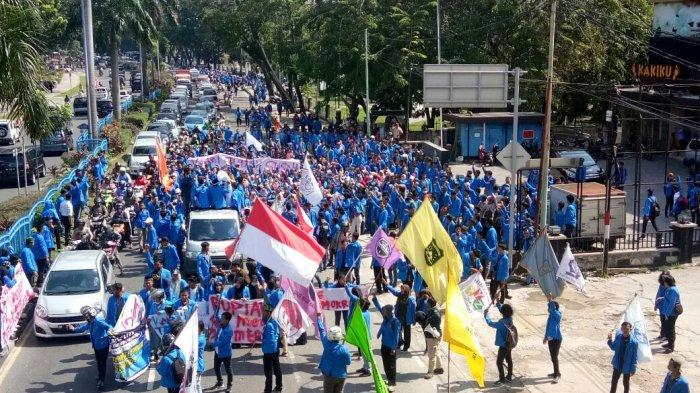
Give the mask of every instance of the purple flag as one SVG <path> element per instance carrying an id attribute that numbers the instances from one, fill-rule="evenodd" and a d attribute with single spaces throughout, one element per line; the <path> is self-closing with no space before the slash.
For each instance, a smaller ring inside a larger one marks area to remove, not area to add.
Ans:
<path id="1" fill-rule="evenodd" d="M 309 318 L 313 321 L 315 321 L 319 311 L 316 300 L 315 291 L 311 284 L 305 287 L 288 278 L 283 276 L 280 280 L 280 287 L 286 292 L 291 291 L 295 300 L 306 313 Z"/>
<path id="2" fill-rule="evenodd" d="M 390 237 L 379 227 L 366 247 L 365 250 L 371 253 L 372 257 L 380 263 L 384 269 L 388 269 L 392 267 L 395 262 L 400 259 L 403 259 L 403 255 L 395 245 L 395 239 Z"/>

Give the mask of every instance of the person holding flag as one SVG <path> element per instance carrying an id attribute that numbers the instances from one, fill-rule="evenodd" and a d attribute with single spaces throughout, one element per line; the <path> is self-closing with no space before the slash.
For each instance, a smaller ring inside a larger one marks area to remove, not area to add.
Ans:
<path id="1" fill-rule="evenodd" d="M 613 341 L 613 332 L 608 333 L 607 342 L 609 348 L 615 353 L 612 360 L 613 372 L 610 393 L 616 393 L 618 383 L 621 375 L 623 378 L 623 385 L 625 393 L 629 392 L 630 379 L 636 372 L 638 353 L 638 341 L 632 333 L 632 323 L 624 321 L 621 325 L 620 332 L 616 333 Z"/>
<path id="2" fill-rule="evenodd" d="M 553 367 L 553 373 L 548 375 L 554 379 L 554 382 L 558 382 L 561 376 L 559 366 L 558 356 L 562 341 L 561 322 L 562 314 L 558 303 L 552 299 L 552 293 L 547 293 L 548 309 L 548 316 L 545 333 L 543 340 L 543 344 L 548 344 L 549 351 Z"/>
<path id="3" fill-rule="evenodd" d="M 381 353 L 383 365 L 388 382 L 388 388 L 391 393 L 395 390 L 396 382 L 396 351 L 399 346 L 399 342 L 401 331 L 401 323 L 394 315 L 394 306 L 390 305 L 386 305 L 382 306 L 375 295 L 372 300 L 376 308 L 381 311 L 383 320 L 376 337 L 381 339 Z"/>
<path id="4" fill-rule="evenodd" d="M 346 346 L 341 343 L 344 337 L 341 328 L 338 326 L 331 327 L 327 334 L 324 326 L 321 313 L 317 313 L 317 325 L 321 341 L 323 345 L 323 351 L 318 368 L 321 370 L 324 377 L 323 382 L 324 393 L 342 393 L 347 375 L 347 366 L 351 364 L 351 358 L 350 353 Z"/>
<path id="5" fill-rule="evenodd" d="M 510 329 L 513 325 L 513 308 L 508 304 L 496 304 L 503 317 L 499 321 L 495 322 L 488 316 L 489 306 L 484 312 L 484 317 L 487 324 L 496 330 L 495 344 L 498 348 L 497 361 L 497 366 L 500 379 L 496 382 L 496 386 L 511 382 L 513 371 L 513 363 L 511 353 L 512 349 L 512 345 L 509 341 Z M 507 376 L 504 372 L 504 362 L 507 363 L 508 370 Z"/>
<path id="6" fill-rule="evenodd" d="M 410 295 L 411 289 L 408 285 L 402 284 L 399 290 L 390 285 L 387 285 L 389 292 L 397 298 L 396 303 L 394 307 L 396 316 L 402 324 L 402 335 L 398 346 L 403 346 L 402 350 L 405 352 L 410 348 L 411 340 L 411 327 L 416 321 L 416 300 L 414 296 Z M 387 284 L 385 279 L 384 284 Z"/>

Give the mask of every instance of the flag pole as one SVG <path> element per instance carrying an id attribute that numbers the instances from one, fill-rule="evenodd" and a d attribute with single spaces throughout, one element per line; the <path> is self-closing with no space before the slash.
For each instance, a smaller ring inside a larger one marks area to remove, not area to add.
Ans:
<path id="1" fill-rule="evenodd" d="M 451 349 L 448 343 L 448 355 L 447 374 L 447 392 L 450 393 L 451 389 L 450 375 L 451 363 Z"/>

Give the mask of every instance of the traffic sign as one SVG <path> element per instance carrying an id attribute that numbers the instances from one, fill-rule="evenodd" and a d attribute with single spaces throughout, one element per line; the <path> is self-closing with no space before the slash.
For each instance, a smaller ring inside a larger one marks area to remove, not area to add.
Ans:
<path id="1" fill-rule="evenodd" d="M 529 153 L 525 150 L 521 144 L 516 141 L 511 141 L 502 151 L 498 153 L 497 158 L 506 168 L 510 168 L 511 164 L 511 159 L 514 154 L 515 160 L 515 171 L 525 166 L 528 161 L 531 157 Z"/>

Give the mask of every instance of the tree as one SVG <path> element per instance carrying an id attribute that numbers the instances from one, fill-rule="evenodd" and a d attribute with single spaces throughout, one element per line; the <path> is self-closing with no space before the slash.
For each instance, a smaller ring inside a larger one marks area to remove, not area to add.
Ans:
<path id="1" fill-rule="evenodd" d="M 7 111 L 10 119 L 23 119 L 27 134 L 31 139 L 39 140 L 51 133 L 51 122 L 47 100 L 40 88 L 42 71 L 45 67 L 44 60 L 41 54 L 44 48 L 42 44 L 42 35 L 44 26 L 37 2 L 33 0 L 0 0 L 0 110 Z"/>

